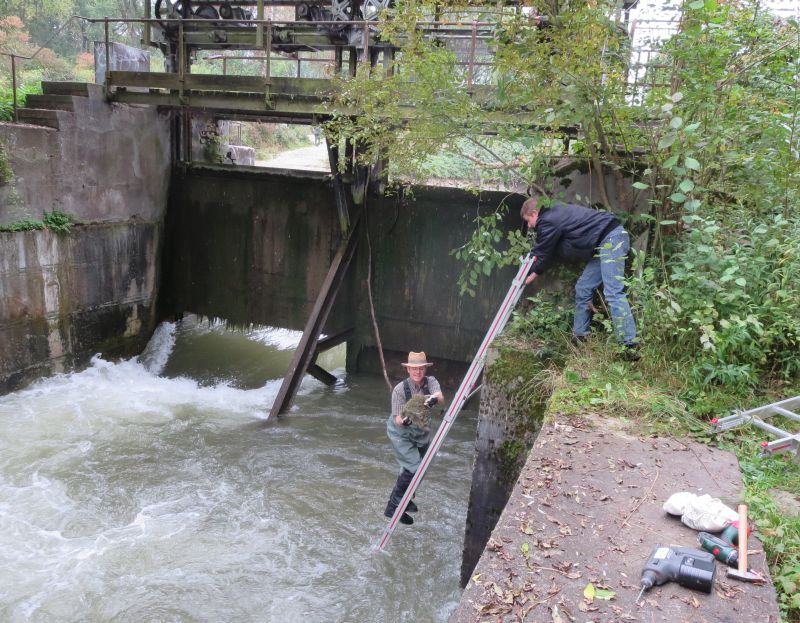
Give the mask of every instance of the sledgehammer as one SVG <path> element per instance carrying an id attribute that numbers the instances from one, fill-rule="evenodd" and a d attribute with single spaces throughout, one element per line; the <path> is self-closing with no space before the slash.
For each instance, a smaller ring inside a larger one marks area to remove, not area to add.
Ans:
<path id="1" fill-rule="evenodd" d="M 738 562 L 738 569 L 728 569 L 727 576 L 731 578 L 746 582 L 757 583 L 761 583 L 765 581 L 764 577 L 758 573 L 748 569 L 747 563 L 748 531 L 748 520 L 747 513 L 748 509 L 747 505 L 742 504 L 738 506 L 739 522 L 739 526 L 738 545 L 739 549 Z"/>

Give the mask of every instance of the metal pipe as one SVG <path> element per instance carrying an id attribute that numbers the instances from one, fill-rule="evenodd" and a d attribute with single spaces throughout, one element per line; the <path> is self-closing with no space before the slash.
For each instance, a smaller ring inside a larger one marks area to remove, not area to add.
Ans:
<path id="1" fill-rule="evenodd" d="M 267 29 L 267 39 L 266 52 L 267 50 L 265 65 L 266 63 L 266 75 L 268 81 L 271 77 L 271 61 L 272 57 L 271 53 L 272 41 L 272 27 L 268 22 Z"/>
<path id="2" fill-rule="evenodd" d="M 177 52 L 178 56 L 178 66 L 179 88 L 179 100 L 182 105 L 184 104 L 185 71 L 185 64 L 184 33 L 183 22 L 179 23 L 178 40 L 178 48 Z"/>
<path id="3" fill-rule="evenodd" d="M 110 57 L 109 34 L 109 22 L 106 16 L 104 23 L 104 41 L 105 59 L 104 88 L 107 99 L 110 95 L 110 69 L 111 61 Z"/>
<path id="4" fill-rule="evenodd" d="M 11 66 L 12 84 L 13 118 L 15 122 L 18 122 L 18 109 L 17 98 L 16 75 L 16 70 L 15 55 L 11 54 Z"/>
<path id="5" fill-rule="evenodd" d="M 474 68 L 474 57 L 476 45 L 476 35 L 477 29 L 476 22 L 473 21 L 472 30 L 472 34 L 470 46 L 468 71 L 468 77 L 467 90 L 470 91 L 472 87 L 473 76 Z"/>
<path id="6" fill-rule="evenodd" d="M 263 47 L 263 29 L 264 9 L 263 0 L 258 0 L 257 9 L 257 18 L 256 47 L 260 48 Z"/>
<path id="7" fill-rule="evenodd" d="M 143 45 L 148 48 L 151 44 L 151 25 L 148 21 L 144 24 L 143 39 Z M 150 0 L 144 0 L 145 14 L 145 19 L 150 19 L 152 16 L 151 10 Z"/>
<path id="8" fill-rule="evenodd" d="M 368 22 L 364 22 L 363 31 L 363 38 L 364 60 L 366 64 L 367 70 L 367 74 L 369 74 L 371 67 L 371 63 L 369 47 L 369 29 Z"/>

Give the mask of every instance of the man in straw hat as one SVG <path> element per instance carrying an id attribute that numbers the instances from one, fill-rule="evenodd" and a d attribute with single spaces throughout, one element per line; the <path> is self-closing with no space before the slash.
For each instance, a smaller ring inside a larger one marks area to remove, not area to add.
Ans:
<path id="1" fill-rule="evenodd" d="M 392 393 L 391 404 L 391 413 L 387 422 L 387 433 L 401 470 L 391 494 L 384 513 L 385 517 L 391 518 L 411 482 L 430 443 L 429 413 L 434 405 L 443 403 L 444 399 L 439 383 L 434 377 L 425 374 L 427 368 L 434 364 L 427 362 L 425 352 L 412 352 L 408 356 L 408 362 L 402 363 L 408 374 L 408 378 L 396 385 Z M 400 519 L 401 524 L 412 525 L 414 521 L 409 514 L 418 510 L 413 501 L 409 501 Z"/>

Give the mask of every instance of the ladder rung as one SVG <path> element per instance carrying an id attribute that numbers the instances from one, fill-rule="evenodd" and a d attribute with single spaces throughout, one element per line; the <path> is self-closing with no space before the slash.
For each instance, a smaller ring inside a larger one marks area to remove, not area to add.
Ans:
<path id="1" fill-rule="evenodd" d="M 773 408 L 777 413 L 792 420 L 800 422 L 800 415 L 788 410 L 777 406 Z"/>
<path id="2" fill-rule="evenodd" d="M 768 412 L 778 408 L 794 407 L 796 405 L 800 406 L 800 396 L 796 396 L 784 400 L 758 407 L 738 413 L 741 415 L 746 416 L 754 416 L 758 415 L 762 417 L 768 417 L 773 414 Z"/>
<path id="3" fill-rule="evenodd" d="M 753 418 L 749 421 L 755 426 L 761 429 L 771 433 L 778 437 L 789 437 L 790 433 L 773 425 L 763 421 L 757 418 Z"/>

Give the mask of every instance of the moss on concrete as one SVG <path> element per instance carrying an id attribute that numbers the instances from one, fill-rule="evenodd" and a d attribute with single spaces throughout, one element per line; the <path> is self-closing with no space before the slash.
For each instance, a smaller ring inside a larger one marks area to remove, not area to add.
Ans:
<path id="1" fill-rule="evenodd" d="M 6 185 L 14 181 L 14 175 L 12 167 L 11 168 L 10 158 L 7 145 L 2 141 L 0 141 L 0 185 Z"/>

